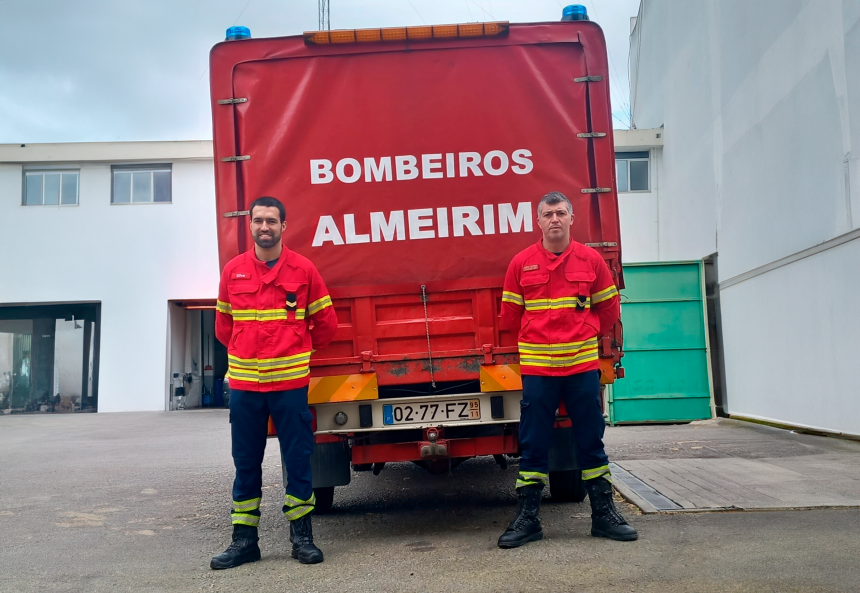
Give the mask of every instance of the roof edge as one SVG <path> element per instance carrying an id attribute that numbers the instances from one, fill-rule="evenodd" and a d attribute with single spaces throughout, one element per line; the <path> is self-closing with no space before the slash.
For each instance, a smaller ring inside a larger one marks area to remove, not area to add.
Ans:
<path id="1" fill-rule="evenodd" d="M 631 129 L 627 130 L 619 129 L 613 130 L 615 149 L 618 151 L 641 148 L 641 149 L 650 148 L 663 147 L 664 128 L 654 128 L 652 129 Z"/>
<path id="2" fill-rule="evenodd" d="M 195 140 L 193 141 L 155 141 L 109 142 L 45 143 L 23 144 L 0 144 L 0 163 L 104 162 L 213 159 L 213 145 L 211 140 Z"/>

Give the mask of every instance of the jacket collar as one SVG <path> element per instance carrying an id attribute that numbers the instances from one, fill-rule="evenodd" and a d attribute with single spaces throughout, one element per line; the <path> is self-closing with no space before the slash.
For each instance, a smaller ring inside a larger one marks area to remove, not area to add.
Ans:
<path id="1" fill-rule="evenodd" d="M 544 248 L 542 237 L 537 243 L 537 248 L 549 261 L 547 268 L 549 271 L 553 271 L 564 263 L 571 255 L 575 256 L 576 247 L 577 243 L 571 239 L 566 249 L 558 256 Z"/>
<path id="2" fill-rule="evenodd" d="M 287 248 L 285 244 L 282 244 L 282 251 L 278 261 L 273 268 L 269 268 L 266 263 L 258 259 L 253 248 L 246 252 L 246 258 L 254 264 L 260 272 L 262 281 L 267 284 L 272 282 L 276 279 L 281 268 L 288 261 L 292 261 L 293 252 Z"/>

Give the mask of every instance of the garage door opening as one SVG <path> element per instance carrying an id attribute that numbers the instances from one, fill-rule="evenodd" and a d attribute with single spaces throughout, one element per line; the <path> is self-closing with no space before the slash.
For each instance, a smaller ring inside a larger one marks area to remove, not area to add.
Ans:
<path id="1" fill-rule="evenodd" d="M 214 330 L 215 314 L 215 300 L 169 301 L 170 336 L 169 341 L 170 349 L 166 382 L 166 410 L 176 410 L 206 408 L 222 408 L 227 406 L 223 382 L 227 369 L 227 349 L 216 339 Z"/>

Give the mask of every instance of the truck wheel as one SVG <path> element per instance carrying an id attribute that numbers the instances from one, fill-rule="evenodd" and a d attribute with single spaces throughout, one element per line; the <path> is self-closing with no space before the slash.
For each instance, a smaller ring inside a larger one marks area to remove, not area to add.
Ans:
<path id="1" fill-rule="evenodd" d="M 314 492 L 316 499 L 315 514 L 325 514 L 330 511 L 333 503 L 334 493 L 335 486 L 328 487 L 315 488 Z"/>
<path id="2" fill-rule="evenodd" d="M 586 491 L 581 476 L 581 470 L 572 470 L 568 471 L 549 472 L 550 490 L 551 498 L 556 501 L 565 502 L 582 502 L 586 496 Z"/>

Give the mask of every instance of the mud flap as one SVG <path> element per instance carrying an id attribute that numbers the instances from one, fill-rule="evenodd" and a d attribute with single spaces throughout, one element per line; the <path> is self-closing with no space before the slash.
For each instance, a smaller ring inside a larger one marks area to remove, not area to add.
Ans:
<path id="1" fill-rule="evenodd" d="M 575 448 L 574 431 L 573 427 L 558 427 L 553 429 L 552 441 L 549 453 L 549 472 L 567 471 L 580 469 L 577 463 Z"/>
<path id="2" fill-rule="evenodd" d="M 316 443 L 311 457 L 312 485 L 313 489 L 345 485 L 350 484 L 351 474 L 350 467 L 351 459 L 349 447 L 345 441 L 328 443 Z M 286 489 L 287 483 L 287 472 L 282 457 L 282 466 L 283 484 Z"/>

